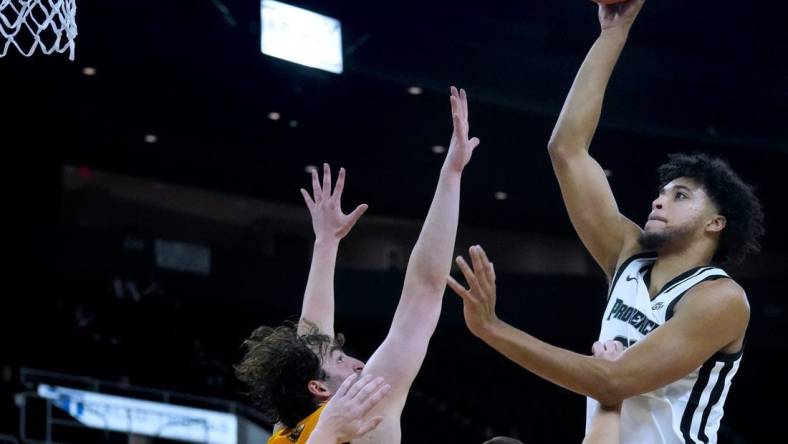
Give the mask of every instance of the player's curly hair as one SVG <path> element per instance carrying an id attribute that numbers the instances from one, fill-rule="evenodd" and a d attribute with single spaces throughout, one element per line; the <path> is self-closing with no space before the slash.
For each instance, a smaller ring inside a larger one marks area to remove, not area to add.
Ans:
<path id="1" fill-rule="evenodd" d="M 268 421 L 282 423 L 291 429 L 320 406 L 308 389 L 308 381 L 313 380 L 325 380 L 327 376 L 321 367 L 321 357 L 336 348 L 341 348 L 345 338 L 340 334 L 333 338 L 326 334 L 321 333 L 316 325 L 308 321 L 302 320 L 308 327 L 306 334 L 299 335 L 297 331 L 298 324 L 289 321 L 276 328 L 262 326 L 254 330 L 250 336 L 243 344 L 247 351 L 240 363 L 234 367 L 238 379 L 251 389 L 248 393 L 253 403 Z"/>
<path id="2" fill-rule="evenodd" d="M 745 183 L 724 160 L 701 153 L 688 154 L 676 153 L 669 156 L 668 162 L 658 168 L 660 181 L 663 186 L 676 178 L 687 177 L 696 181 L 701 185 L 727 221 L 726 225 L 721 234 L 719 244 L 713 261 L 721 264 L 738 264 L 749 254 L 760 251 L 760 239 L 764 234 L 764 215 L 761 203 L 755 194 L 753 187 Z"/>

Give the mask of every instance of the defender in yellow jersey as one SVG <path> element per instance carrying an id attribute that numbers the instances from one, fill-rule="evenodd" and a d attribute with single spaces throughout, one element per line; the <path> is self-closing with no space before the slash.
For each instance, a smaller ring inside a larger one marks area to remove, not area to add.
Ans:
<path id="1" fill-rule="evenodd" d="M 301 444 L 305 444 L 317 424 L 320 415 L 325 407 L 325 403 L 311 414 L 299 422 L 292 428 L 285 427 L 276 431 L 268 441 L 268 444 L 290 444 L 294 443 Z"/>
<path id="2" fill-rule="evenodd" d="M 373 430 L 379 425 L 383 418 L 379 415 L 368 419 L 366 415 L 386 397 L 391 387 L 384 382 L 383 378 L 374 378 L 369 375 L 365 375 L 360 378 L 354 373 L 346 379 L 328 403 L 323 404 L 313 413 L 301 421 L 294 428 L 284 428 L 275 432 L 268 442 L 270 444 L 287 444 L 292 443 L 315 444 L 332 444 L 349 442 Z"/>
<path id="3" fill-rule="evenodd" d="M 354 440 L 354 444 L 374 443 L 378 444 L 399 443 L 401 439 L 400 418 L 410 387 L 420 368 L 439 318 L 457 230 L 462 173 L 480 140 L 469 137 L 467 97 L 464 91 L 452 87 L 450 99 L 453 123 L 453 132 L 449 148 L 439 176 L 436 190 L 422 229 L 410 257 L 399 302 L 387 336 L 366 364 L 345 354 L 342 349 L 343 337 L 334 333 L 334 302 L 333 277 L 339 243 L 368 207 L 361 205 L 348 215 L 341 211 L 341 198 L 345 177 L 344 169 L 340 170 L 336 185 L 332 193 L 330 168 L 324 164 L 322 187 L 315 171 L 312 175 L 312 194 L 301 190 L 311 215 L 315 237 L 314 250 L 299 323 L 275 327 L 259 327 L 245 342 L 248 351 L 236 369 L 238 378 L 250 387 L 251 398 L 260 411 L 280 428 L 295 429 L 303 420 L 315 414 L 320 405 L 334 396 L 345 378 L 354 373 L 370 374 L 384 378 L 391 387 L 389 395 L 369 412 L 369 416 L 378 416 L 382 418 L 376 429 Z"/>

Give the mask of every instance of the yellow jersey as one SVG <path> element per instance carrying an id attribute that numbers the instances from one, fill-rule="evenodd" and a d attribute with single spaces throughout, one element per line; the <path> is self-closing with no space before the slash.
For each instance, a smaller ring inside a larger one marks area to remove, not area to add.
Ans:
<path id="1" fill-rule="evenodd" d="M 268 444 L 302 444 L 306 443 L 309 437 L 316 426 L 319 418 L 326 404 L 322 404 L 319 408 L 292 428 L 284 428 L 275 433 L 268 441 Z"/>

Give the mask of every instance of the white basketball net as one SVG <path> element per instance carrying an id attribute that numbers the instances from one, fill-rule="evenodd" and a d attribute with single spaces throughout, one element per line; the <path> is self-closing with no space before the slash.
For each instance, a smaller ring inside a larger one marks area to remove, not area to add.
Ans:
<path id="1" fill-rule="evenodd" d="M 0 33 L 5 41 L 0 40 L 0 57 L 4 57 L 12 45 L 25 56 L 29 57 L 38 49 L 45 54 L 51 54 L 55 52 L 63 53 L 69 50 L 69 59 L 74 61 L 74 40 L 77 35 L 76 16 L 76 0 L 0 0 Z"/>

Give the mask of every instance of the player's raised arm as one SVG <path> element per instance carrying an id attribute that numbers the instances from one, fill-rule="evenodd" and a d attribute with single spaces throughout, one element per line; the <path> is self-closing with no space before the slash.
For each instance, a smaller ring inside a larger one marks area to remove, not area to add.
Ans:
<path id="1" fill-rule="evenodd" d="M 412 251 L 408 264 L 401 296 L 387 337 L 368 362 L 364 371 L 384 377 L 392 387 L 390 399 L 390 413 L 398 415 L 404 403 L 407 393 L 422 364 L 429 342 L 439 319 L 447 278 L 450 272 L 458 221 L 462 172 L 479 142 L 477 138 L 469 138 L 468 109 L 465 91 L 452 87 L 450 100 L 453 120 L 453 132 L 447 156 L 441 169 L 436 191 L 418 239 Z"/>
<path id="2" fill-rule="evenodd" d="M 298 333 L 303 334 L 309 330 L 309 323 L 316 325 L 321 333 L 334 337 L 334 273 L 339 243 L 341 239 L 345 237 L 367 208 L 367 204 L 362 204 L 349 214 L 343 214 L 341 207 L 341 198 L 345 181 L 345 170 L 341 167 L 333 193 L 331 187 L 331 172 L 328 164 L 323 165 L 323 182 L 321 186 L 316 169 L 311 172 L 313 193 L 311 197 L 304 188 L 301 192 L 311 216 L 315 239 L 312 260 L 303 301 Z"/>
<path id="3" fill-rule="evenodd" d="M 570 218 L 580 238 L 593 257 L 609 276 L 613 273 L 619 256 L 629 241 L 635 239 L 640 230 L 636 225 L 621 215 L 604 172 L 596 160 L 589 155 L 589 148 L 599 121 L 605 92 L 608 82 L 626 41 L 630 28 L 645 0 L 628 0 L 614 5 L 599 5 L 600 34 L 584 61 L 576 77 L 564 104 L 548 145 L 548 150 Z"/>

